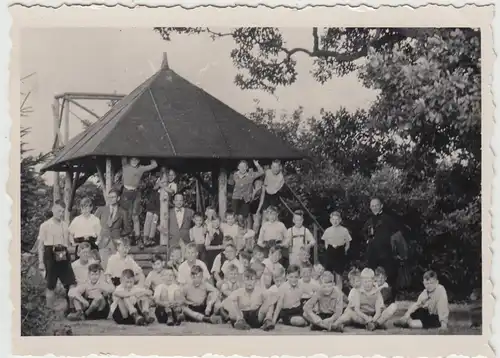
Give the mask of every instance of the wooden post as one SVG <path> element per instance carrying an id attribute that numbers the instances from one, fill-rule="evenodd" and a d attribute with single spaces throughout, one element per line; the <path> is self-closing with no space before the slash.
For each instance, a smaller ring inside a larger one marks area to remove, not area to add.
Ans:
<path id="1" fill-rule="evenodd" d="M 52 105 L 53 117 L 53 125 L 54 145 L 52 149 L 56 149 L 59 145 L 59 123 L 60 125 L 59 114 L 60 108 L 59 104 L 59 100 L 55 99 Z M 61 199 L 60 186 L 59 182 L 60 178 L 59 176 L 59 172 L 54 172 L 53 181 L 54 179 L 53 186 L 53 201 L 55 202 Z"/>
<path id="2" fill-rule="evenodd" d="M 198 212 L 202 212 L 201 196 L 200 187 L 200 183 L 198 179 L 195 179 L 196 200 L 196 211 Z"/>
<path id="3" fill-rule="evenodd" d="M 73 182 L 72 177 L 72 173 L 68 171 L 65 174 L 64 196 L 64 202 L 66 206 L 64 215 L 64 219 L 67 224 L 69 224 L 70 220 L 71 204 L 71 195 Z"/>
<path id="4" fill-rule="evenodd" d="M 64 145 L 66 145 L 68 143 L 69 139 L 69 123 L 70 107 L 70 103 L 65 97 L 64 101 L 65 101 L 64 111 L 65 109 L 64 118 Z"/>
<path id="5" fill-rule="evenodd" d="M 112 163 L 110 158 L 106 158 L 106 167 L 105 178 L 106 198 L 105 197 L 107 203 L 107 196 L 112 188 L 113 180 L 113 172 Z"/>
<path id="6" fill-rule="evenodd" d="M 99 164 L 96 164 L 96 167 L 99 180 L 101 184 L 101 188 L 105 202 L 107 202 L 107 198 L 106 185 L 105 177 L 103 172 L 102 169 Z"/>
<path id="7" fill-rule="evenodd" d="M 160 246 L 168 246 L 169 232 L 169 193 L 162 188 L 160 192 L 160 229 L 161 227 L 160 234 Z M 162 167 L 162 176 L 161 181 L 166 181 L 167 172 L 166 168 Z"/>
<path id="8" fill-rule="evenodd" d="M 318 259 L 318 239 L 319 241 L 318 232 L 318 227 L 314 222 L 313 225 L 313 236 L 315 240 L 315 242 L 313 252 L 313 260 L 314 264 L 317 264 L 319 260 Z"/>
<path id="9" fill-rule="evenodd" d="M 221 219 L 225 216 L 227 208 L 227 183 L 228 179 L 227 172 L 225 169 L 221 168 L 219 173 L 218 182 L 218 193 L 219 211 L 219 215 Z"/>

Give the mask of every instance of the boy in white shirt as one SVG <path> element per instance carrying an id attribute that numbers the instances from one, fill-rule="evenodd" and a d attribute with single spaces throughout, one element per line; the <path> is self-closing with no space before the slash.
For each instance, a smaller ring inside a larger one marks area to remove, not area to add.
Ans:
<path id="1" fill-rule="evenodd" d="M 225 249 L 223 254 L 225 258 L 224 262 L 222 262 L 222 255 L 216 257 L 212 270 L 216 284 L 216 288 L 220 288 L 226 275 L 227 275 L 229 266 L 232 265 L 236 266 L 238 269 L 238 273 L 242 274 L 244 270 L 242 265 L 236 256 L 236 250 L 235 246 L 231 243 L 230 243 L 225 246 Z M 216 259 L 219 258 L 219 260 Z"/>
<path id="2" fill-rule="evenodd" d="M 97 245 L 101 229 L 100 221 L 96 216 L 91 213 L 93 207 L 91 199 L 85 196 L 80 203 L 80 210 L 81 214 L 73 219 L 69 226 L 69 240 L 72 246 L 76 245 L 76 257 L 78 260 L 78 245 L 84 242 L 90 243 L 92 249 L 98 249 Z"/>
<path id="3" fill-rule="evenodd" d="M 179 267 L 178 272 L 177 280 L 180 285 L 185 285 L 191 283 L 192 279 L 191 271 L 192 267 L 197 266 L 202 270 L 204 280 L 209 281 L 211 277 L 207 267 L 205 263 L 197 258 L 198 254 L 197 247 L 195 243 L 189 243 L 186 247 L 185 255 L 186 259 Z"/>
<path id="4" fill-rule="evenodd" d="M 102 276 L 102 267 L 98 264 L 94 263 L 88 266 L 87 273 L 88 279 L 83 282 L 79 283 L 77 287 L 70 291 L 69 296 L 73 306 L 75 307 L 75 312 L 68 315 L 68 320 L 90 320 L 107 319 L 110 311 L 109 296 L 114 292 L 114 286 L 106 282 L 105 281 Z"/>
<path id="5" fill-rule="evenodd" d="M 162 254 L 154 254 L 151 260 L 152 264 L 152 269 L 149 273 L 145 280 L 144 287 L 151 290 L 153 292 L 155 292 L 156 287 L 161 284 L 164 283 L 166 274 L 168 269 L 165 269 L 165 260 Z"/>
<path id="6" fill-rule="evenodd" d="M 303 288 L 304 292 L 301 300 L 302 304 L 303 304 L 313 296 L 320 288 L 320 284 L 316 281 L 312 279 L 312 265 L 309 263 L 303 266 L 302 266 L 300 270 L 300 274 L 299 285 Z"/>
<path id="7" fill-rule="evenodd" d="M 203 224 L 203 215 L 198 212 L 194 214 L 193 219 L 194 226 L 189 230 L 189 234 L 191 242 L 193 242 L 197 245 L 198 253 L 198 258 L 204 262 L 205 245 L 207 229 Z"/>
<path id="8" fill-rule="evenodd" d="M 282 256 L 281 255 L 281 249 L 279 246 L 275 245 L 276 246 L 272 246 L 269 250 L 269 257 L 263 260 L 263 264 L 264 264 L 268 272 L 272 273 L 272 274 L 277 270 L 283 268 L 283 264 L 282 266 L 280 262 Z"/>
<path id="9" fill-rule="evenodd" d="M 84 283 L 88 280 L 89 275 L 88 268 L 95 261 L 90 258 L 90 243 L 84 242 L 78 246 L 79 253 L 78 251 L 79 258 L 71 264 L 75 277 L 77 286 Z"/>
<path id="10" fill-rule="evenodd" d="M 264 185 L 265 190 L 263 192 L 263 202 L 262 207 L 264 210 L 270 206 L 275 206 L 279 205 L 281 192 L 285 182 L 284 176 L 282 170 L 282 165 L 281 161 L 277 160 L 273 160 L 270 168 L 265 170 Z"/>
<path id="11" fill-rule="evenodd" d="M 171 326 L 174 325 L 179 325 L 184 319 L 182 311 L 182 297 L 181 288 L 175 281 L 175 272 L 171 269 L 165 269 L 164 282 L 157 286 L 154 292 L 154 301 L 156 305 L 155 314 L 158 322 Z"/>
<path id="12" fill-rule="evenodd" d="M 139 325 L 150 324 L 154 322 L 154 318 L 150 316 L 149 311 L 151 292 L 143 287 L 135 284 L 135 275 L 133 271 L 129 269 L 124 269 L 120 278 L 120 284 L 113 293 L 113 302 L 110 310 L 113 318 L 116 323 L 126 325 Z"/>
<path id="13" fill-rule="evenodd" d="M 118 243 L 117 248 L 117 253 L 111 255 L 108 261 L 105 276 L 108 282 L 112 282 L 115 287 L 120 285 L 120 281 L 124 270 L 128 269 L 134 272 L 135 278 L 135 282 L 142 285 L 145 279 L 144 274 L 141 268 L 129 253 L 130 249 L 130 242 L 128 238 L 121 238 Z"/>
<path id="14" fill-rule="evenodd" d="M 308 253 L 313 246 L 314 246 L 315 242 L 314 238 L 310 230 L 303 226 L 304 219 L 302 210 L 296 210 L 293 216 L 293 220 L 294 226 L 287 230 L 286 240 L 283 246 L 287 246 L 290 252 L 289 256 L 289 260 L 290 264 L 301 265 L 300 259 L 299 258 L 302 246 Z"/>
<path id="15" fill-rule="evenodd" d="M 234 212 L 230 211 L 227 211 L 225 217 L 225 222 L 221 223 L 220 227 L 225 237 L 226 236 L 230 236 L 235 241 L 239 234 L 239 227 L 237 223 L 236 222 L 236 218 Z"/>
<path id="16" fill-rule="evenodd" d="M 264 248 L 268 248 L 275 244 L 280 244 L 284 242 L 286 238 L 287 234 L 287 230 L 284 224 L 280 221 L 278 221 L 278 214 L 277 210 L 274 206 L 270 206 L 266 211 L 268 220 L 264 222 L 261 227 L 257 244 Z"/>

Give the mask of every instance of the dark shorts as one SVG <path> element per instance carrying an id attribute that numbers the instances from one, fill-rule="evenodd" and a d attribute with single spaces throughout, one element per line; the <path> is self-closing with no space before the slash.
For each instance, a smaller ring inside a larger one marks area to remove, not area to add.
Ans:
<path id="1" fill-rule="evenodd" d="M 120 285 L 121 281 L 119 277 L 112 277 L 111 280 L 114 286 L 117 287 Z"/>
<path id="2" fill-rule="evenodd" d="M 260 321 L 259 322 L 259 317 L 258 310 L 250 310 L 246 311 L 242 311 L 245 322 L 252 328 L 260 328 L 262 325 Z"/>
<path id="3" fill-rule="evenodd" d="M 242 199 L 232 199 L 232 203 L 231 205 L 232 209 L 236 215 L 240 215 L 244 217 L 245 218 L 249 215 L 250 211 L 250 203 L 246 202 Z"/>
<path id="4" fill-rule="evenodd" d="M 134 325 L 135 321 L 133 317 L 129 314 L 126 318 L 124 318 L 121 312 L 119 306 L 118 308 L 117 306 L 112 315 L 113 320 L 118 324 L 127 325 Z M 140 315 L 142 313 L 138 304 L 135 304 L 135 308 Z"/>
<path id="5" fill-rule="evenodd" d="M 170 316 L 175 320 L 177 320 L 178 314 L 181 312 L 174 310 L 176 309 L 165 309 L 165 307 L 161 306 L 157 306 L 155 310 L 155 315 L 159 323 L 166 324 L 168 320 L 169 315 Z"/>
<path id="6" fill-rule="evenodd" d="M 421 321 L 424 329 L 435 328 L 439 328 L 441 325 L 441 323 L 438 315 L 430 314 L 428 310 L 428 309 L 423 308 L 419 308 L 414 312 L 410 316 L 412 320 L 417 320 Z"/>
<path id="7" fill-rule="evenodd" d="M 250 213 L 254 215 L 258 213 L 257 212 L 260 202 L 260 195 L 259 197 L 253 200 L 249 203 L 248 202 L 249 208 Z"/>
<path id="8" fill-rule="evenodd" d="M 325 264 L 325 270 L 342 275 L 345 269 L 346 261 L 345 246 L 342 246 L 334 248 L 329 245 L 326 251 Z"/>
<path id="9" fill-rule="evenodd" d="M 85 316 L 86 320 L 103 320 L 108 318 L 110 310 L 110 306 L 108 301 L 106 299 L 106 304 L 103 310 L 96 310 Z M 93 300 L 91 299 L 87 299 L 87 300 L 91 306 Z M 119 310 L 118 307 L 117 310 Z"/>
<path id="10" fill-rule="evenodd" d="M 137 216 L 140 214 L 141 194 L 140 190 L 136 189 L 137 190 L 129 190 L 123 187 L 123 191 L 120 200 L 120 205 L 128 214 L 130 218 L 133 216 Z"/>
<path id="11" fill-rule="evenodd" d="M 146 205 L 146 211 L 149 212 L 159 215 L 160 211 L 161 202 L 160 201 L 160 193 L 156 190 L 155 190 L 148 199 Z"/>
<path id="12" fill-rule="evenodd" d="M 285 308 L 281 309 L 279 316 L 279 317 L 282 321 L 282 323 L 286 325 L 290 325 L 291 323 L 291 318 L 294 317 L 300 316 L 301 318 L 303 315 L 303 309 L 302 305 L 297 307 L 289 308 Z"/>
<path id="13" fill-rule="evenodd" d="M 262 205 L 262 210 L 266 210 L 269 206 L 273 206 L 277 207 L 281 204 L 281 200 L 279 199 L 283 196 L 284 190 L 284 185 L 274 194 L 270 194 L 266 192 L 264 198 L 263 207 Z"/>
<path id="14" fill-rule="evenodd" d="M 68 287 L 76 284 L 75 276 L 69 258 L 69 254 L 66 254 L 67 257 L 65 261 L 56 261 L 53 250 L 53 246 L 44 246 L 43 261 L 45 267 L 46 273 L 47 289 L 53 291 L 57 284 L 58 278 L 64 286 Z"/>

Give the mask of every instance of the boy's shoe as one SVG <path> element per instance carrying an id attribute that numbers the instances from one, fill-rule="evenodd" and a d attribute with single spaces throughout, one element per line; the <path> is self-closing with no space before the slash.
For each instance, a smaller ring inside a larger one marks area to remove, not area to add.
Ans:
<path id="1" fill-rule="evenodd" d="M 408 328 L 409 326 L 407 322 L 408 321 L 402 320 L 404 319 L 399 319 L 394 322 L 394 326 L 400 328 Z"/>
<path id="2" fill-rule="evenodd" d="M 155 322 L 155 318 L 150 315 L 149 313 L 145 313 L 144 316 L 145 324 L 149 325 L 150 324 L 154 323 Z"/>
<path id="3" fill-rule="evenodd" d="M 387 329 L 387 325 L 384 323 L 381 324 L 381 323 L 376 322 L 375 325 L 376 325 L 376 329 L 380 329 L 385 330 Z"/>
<path id="4" fill-rule="evenodd" d="M 332 324 L 329 330 L 331 332 L 335 332 L 342 333 L 344 332 L 344 328 L 343 325 L 338 325 Z"/>
<path id="5" fill-rule="evenodd" d="M 221 324 L 222 322 L 222 321 L 221 317 L 216 315 L 213 315 L 209 317 L 209 320 L 211 324 Z"/>
<path id="6" fill-rule="evenodd" d="M 370 322 L 366 324 L 366 329 L 369 331 L 374 331 L 376 328 L 376 326 L 374 322 Z"/>
<path id="7" fill-rule="evenodd" d="M 239 320 L 234 323 L 234 328 L 240 330 L 248 330 L 252 328 L 247 324 L 247 322 L 245 320 Z"/>
<path id="8" fill-rule="evenodd" d="M 185 322 L 185 317 L 183 313 L 181 313 L 177 315 L 175 321 L 175 325 L 180 325 L 184 320 Z"/>
<path id="9" fill-rule="evenodd" d="M 265 331 L 269 331 L 274 329 L 274 325 L 270 319 L 265 319 L 262 326 L 261 325 L 261 329 Z"/>
<path id="10" fill-rule="evenodd" d="M 221 308 L 220 311 L 220 315 L 223 321 L 226 322 L 230 321 L 230 318 L 228 312 L 223 308 Z"/>
<path id="11" fill-rule="evenodd" d="M 84 315 L 83 311 L 75 311 L 77 312 L 72 312 L 67 315 L 67 319 L 71 321 L 80 321 L 85 319 L 85 315 Z"/>
<path id="12" fill-rule="evenodd" d="M 134 313 L 132 316 L 136 325 L 141 326 L 145 325 L 145 321 L 144 317 L 143 317 L 137 313 Z"/>
<path id="13" fill-rule="evenodd" d="M 175 322 L 173 317 L 170 313 L 167 317 L 167 323 L 166 321 L 167 326 L 174 326 Z"/>

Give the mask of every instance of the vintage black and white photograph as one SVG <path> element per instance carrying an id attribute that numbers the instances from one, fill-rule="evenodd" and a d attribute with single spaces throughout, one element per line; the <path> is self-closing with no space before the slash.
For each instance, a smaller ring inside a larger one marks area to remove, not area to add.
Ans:
<path id="1" fill-rule="evenodd" d="M 20 198 L 21 238 L 21 336 L 101 336 L 318 335 L 481 335 L 483 331 L 482 305 L 483 299 L 481 161 L 481 30 L 477 28 L 325 27 L 177 27 L 124 28 L 58 27 L 50 28 L 25 28 L 20 32 L 21 146 Z"/>

